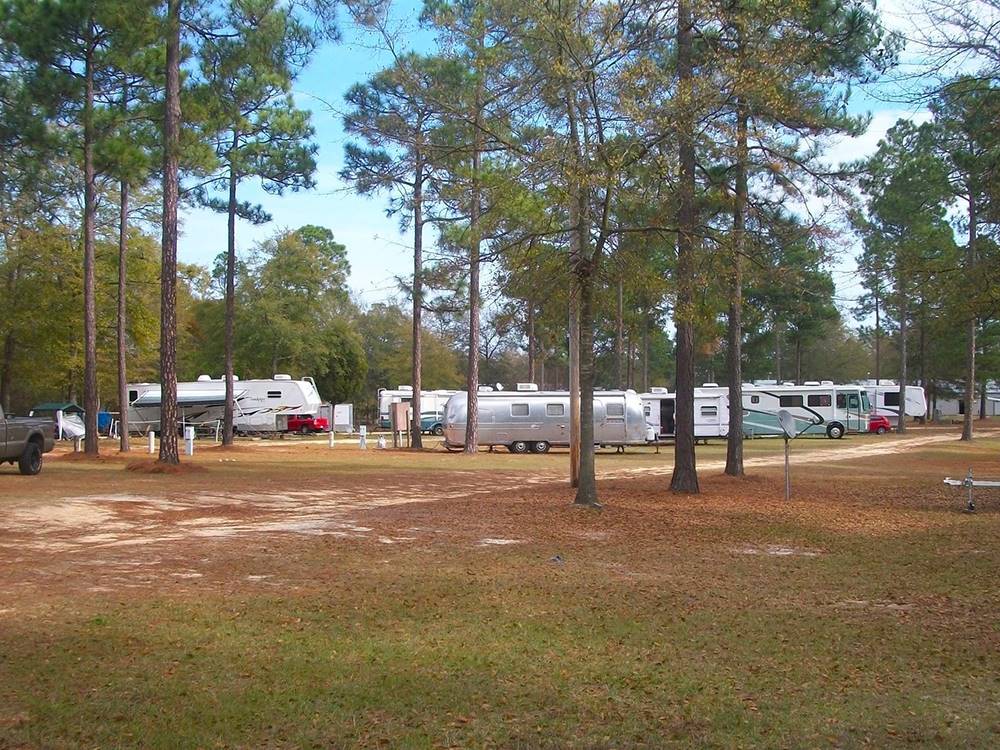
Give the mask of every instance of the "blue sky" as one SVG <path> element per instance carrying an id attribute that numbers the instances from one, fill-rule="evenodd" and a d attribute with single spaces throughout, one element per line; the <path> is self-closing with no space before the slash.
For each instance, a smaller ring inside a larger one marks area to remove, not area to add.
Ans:
<path id="1" fill-rule="evenodd" d="M 256 227 L 240 221 L 237 228 L 237 248 L 244 255 L 255 243 L 284 228 L 293 229 L 309 223 L 328 227 L 346 248 L 352 269 L 350 284 L 358 302 L 368 305 L 396 295 L 395 276 L 410 272 L 410 237 L 400 233 L 398 220 L 385 215 L 387 200 L 383 195 L 370 198 L 354 195 L 338 177 L 345 139 L 339 112 L 345 91 L 356 82 L 362 81 L 389 63 L 389 55 L 377 48 L 372 37 L 344 23 L 342 43 L 323 47 L 295 85 L 297 104 L 312 111 L 318 149 L 317 187 L 311 191 L 274 196 L 264 193 L 258 185 L 248 182 L 241 186 L 240 199 L 260 202 L 273 217 L 272 223 Z M 900 117 L 924 117 L 925 113 L 916 108 L 883 101 L 879 91 L 854 90 L 851 107 L 856 112 L 872 112 L 873 119 L 867 133 L 856 139 L 843 139 L 833 145 L 828 154 L 830 161 L 853 160 L 872 152 L 887 129 Z M 180 260 L 208 265 L 226 246 L 226 216 L 199 208 L 184 212 L 179 250 Z M 842 307 L 859 294 L 853 257 L 857 247 L 845 246 L 833 270 Z M 901 1 L 880 5 L 887 24 L 895 27 L 904 21 L 909 4 Z M 398 21 L 413 28 L 420 0 L 407 0 L 397 4 Z M 428 42 L 426 32 L 412 36 L 425 46 Z"/>

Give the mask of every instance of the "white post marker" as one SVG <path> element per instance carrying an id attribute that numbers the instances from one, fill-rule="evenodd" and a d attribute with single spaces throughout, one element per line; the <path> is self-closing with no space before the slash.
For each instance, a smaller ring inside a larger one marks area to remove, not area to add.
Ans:
<path id="1" fill-rule="evenodd" d="M 331 427 L 328 437 L 328 444 L 330 448 L 334 448 L 335 444 L 335 432 Z"/>
<path id="2" fill-rule="evenodd" d="M 362 451 L 367 449 L 367 425 L 359 425 L 359 447 Z"/>
<path id="3" fill-rule="evenodd" d="M 379 436 L 377 440 L 377 447 L 380 449 L 386 449 L 387 445 L 386 441 L 384 436 Z"/>
<path id="4" fill-rule="evenodd" d="M 790 482 L 789 447 L 789 442 L 797 436 L 795 421 L 793 416 L 786 410 L 782 409 L 778 411 L 778 417 L 780 425 L 783 431 L 784 447 L 785 490 L 785 501 L 790 500 L 791 493 Z"/>
<path id="5" fill-rule="evenodd" d="M 147 435 L 148 441 L 148 454 L 155 454 L 155 445 L 156 435 L 154 431 L 150 430 Z"/>
<path id="6" fill-rule="evenodd" d="M 195 428 L 192 426 L 184 426 L 184 436 L 186 447 L 186 455 L 193 456 L 194 452 Z"/>

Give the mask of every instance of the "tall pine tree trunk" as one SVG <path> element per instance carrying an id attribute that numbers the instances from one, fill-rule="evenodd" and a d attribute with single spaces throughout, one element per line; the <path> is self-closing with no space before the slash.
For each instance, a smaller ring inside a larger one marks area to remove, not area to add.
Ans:
<path id="1" fill-rule="evenodd" d="M 99 454 L 98 431 L 98 419 L 99 399 L 98 395 L 96 338 L 97 330 L 95 288 L 95 235 L 96 201 L 94 151 L 95 130 L 94 115 L 94 53 L 92 31 L 88 34 L 85 72 L 83 153 L 84 191 L 83 241 L 84 359 L 85 454 L 95 456 Z"/>
<path id="2" fill-rule="evenodd" d="M 0 373 L 0 403 L 5 413 L 10 413 L 11 407 L 11 395 L 13 376 L 13 370 L 16 348 L 16 339 L 14 330 L 8 330 L 4 337 L 2 369 Z M 14 299 L 17 287 L 17 283 L 20 273 L 20 259 L 9 269 L 6 280 L 6 288 L 8 299 Z M 5 230 L 5 248 L 7 252 L 11 252 L 12 245 L 10 237 Z"/>
<path id="3" fill-rule="evenodd" d="M 470 218 L 470 246 L 469 299 L 470 305 L 467 378 L 467 394 L 468 404 L 464 453 L 475 455 L 478 451 L 478 410 L 480 319 L 480 294 L 481 196 L 480 191 L 482 136 L 482 77 L 480 73 L 476 84 L 475 101 Z M 479 48 L 481 57 L 483 40 L 481 36 Z"/>
<path id="4" fill-rule="evenodd" d="M 579 270 L 582 266 L 586 247 L 585 243 L 587 222 L 586 195 L 580 183 L 583 163 L 580 129 L 578 123 L 578 106 L 576 90 L 571 87 L 566 91 L 566 108 L 570 132 L 570 143 L 573 165 L 568 178 L 570 237 L 569 241 L 570 289 L 568 335 L 568 356 L 569 360 L 568 389 L 570 396 L 570 483 L 573 488 L 580 487 L 581 454 L 584 449 L 582 438 L 581 347 L 581 288 Z"/>
<path id="5" fill-rule="evenodd" d="M 127 180 L 121 179 L 120 184 L 119 229 L 117 300 L 117 342 L 118 395 L 120 432 L 119 439 L 121 452 L 130 452 L 130 447 L 128 409 L 129 405 L 128 398 L 127 367 L 126 357 L 127 351 L 126 329 L 127 323 L 127 268 L 129 185 Z"/>
<path id="6" fill-rule="evenodd" d="M 642 389 L 644 393 L 649 393 L 649 320 L 648 311 L 644 311 L 642 318 L 642 347 L 643 351 L 642 356 Z"/>
<path id="7" fill-rule="evenodd" d="M 876 387 L 880 382 L 881 350 L 881 317 L 879 287 L 877 282 L 874 298 L 875 306 L 875 375 Z"/>
<path id="8" fill-rule="evenodd" d="M 415 165 L 413 192 L 413 274 L 412 297 L 412 361 L 411 382 L 413 390 L 411 404 L 411 447 L 422 450 L 421 400 L 422 380 L 422 309 L 423 305 L 422 288 L 423 280 L 422 263 L 423 205 L 423 174 L 424 168 L 421 154 L 418 147 Z"/>
<path id="9" fill-rule="evenodd" d="M 728 375 L 729 415 L 725 474 L 732 476 L 744 476 L 743 452 L 742 363 L 742 260 L 745 251 L 746 212 L 748 200 L 747 170 L 748 166 L 748 115 L 746 106 L 742 99 L 737 102 L 736 159 L 735 191 L 733 217 L 733 250 L 728 317 L 727 371 Z"/>
<path id="10" fill-rule="evenodd" d="M 908 323 L 908 302 L 906 281 L 903 275 L 903 270 L 899 269 L 897 273 L 897 281 L 900 299 L 899 342 L 900 369 L 899 374 L 899 410 L 897 426 L 897 433 L 902 434 L 906 432 L 906 416 L 905 412 L 906 398 L 906 389 L 908 382 L 908 351 L 907 347 Z"/>
<path id="11" fill-rule="evenodd" d="M 599 507 L 596 482 L 594 441 L 594 312 L 593 307 L 594 285 L 594 271 L 589 260 L 585 260 L 577 272 L 580 301 L 579 310 L 580 432 L 580 463 L 578 484 L 574 504 L 592 507 Z"/>
<path id="12" fill-rule="evenodd" d="M 161 434 L 159 461 L 166 464 L 178 465 L 176 343 L 177 322 L 176 299 L 177 249 L 178 228 L 177 223 L 179 188 L 179 139 L 181 123 L 180 92 L 180 20 L 182 0 L 167 0 L 167 17 L 163 170 L 163 200 L 162 223 L 160 375 L 161 379 Z"/>
<path id="13" fill-rule="evenodd" d="M 979 417 L 980 420 L 985 420 L 987 412 L 986 403 L 987 405 L 987 381 L 984 377 L 980 385 Z"/>
<path id="14" fill-rule="evenodd" d="M 677 130 L 679 166 L 677 228 L 677 296 L 674 313 L 677 342 L 676 349 L 676 387 L 675 420 L 676 424 L 674 465 L 670 488 L 673 492 L 698 493 L 699 487 L 696 466 L 694 424 L 694 257 L 697 221 L 695 169 L 694 72 L 692 42 L 693 29 L 690 0 L 679 0 L 677 10 L 678 121 Z"/>
<path id="15" fill-rule="evenodd" d="M 536 353 L 534 304 L 530 301 L 530 299 L 527 304 L 526 315 L 527 357 L 527 382 L 532 383 L 536 383 Z"/>
<path id="16" fill-rule="evenodd" d="M 616 371 L 616 387 L 623 390 L 626 386 L 626 378 L 623 372 L 623 363 L 625 355 L 624 334 L 624 324 L 623 281 L 620 276 L 617 283 L 616 306 L 616 339 L 615 343 Z"/>
<path id="17" fill-rule="evenodd" d="M 775 320 L 774 326 L 775 346 L 775 358 L 776 380 L 779 385 L 783 383 L 782 362 L 783 357 L 782 348 L 782 335 L 783 333 L 781 321 Z"/>
<path id="18" fill-rule="evenodd" d="M 971 310 L 967 326 L 965 374 L 966 379 L 964 393 L 966 407 L 964 416 L 961 440 L 966 441 L 971 441 L 973 437 L 972 403 L 975 396 L 976 342 L 977 315 Z M 977 223 L 978 219 L 975 192 L 970 188 L 968 199 L 969 243 L 966 254 L 966 273 L 969 278 L 974 272 L 976 261 L 976 247 L 978 230 Z"/>
<path id="19" fill-rule="evenodd" d="M 237 196 L 238 178 L 235 165 L 236 153 L 239 146 L 238 135 L 234 133 L 233 140 L 230 148 L 227 215 L 227 240 L 225 294 L 224 351 L 225 404 L 224 410 L 223 445 L 228 446 L 234 444 L 235 393 L 234 382 L 234 366 L 236 243 Z"/>

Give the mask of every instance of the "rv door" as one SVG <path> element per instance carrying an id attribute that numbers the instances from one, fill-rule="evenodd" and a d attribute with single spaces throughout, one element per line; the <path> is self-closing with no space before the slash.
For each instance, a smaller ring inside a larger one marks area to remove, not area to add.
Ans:
<path id="1" fill-rule="evenodd" d="M 625 405 L 624 400 L 616 399 L 605 402 L 603 429 L 600 432 L 600 442 L 617 443 L 624 443 L 626 439 L 626 428 Z M 598 411 L 595 404 L 595 413 Z"/>
<path id="2" fill-rule="evenodd" d="M 660 416 L 660 428 L 659 433 L 661 437 L 675 437 L 675 399 L 663 399 L 659 402 Z"/>
<path id="3" fill-rule="evenodd" d="M 859 393 L 847 393 L 846 428 L 848 432 L 860 432 L 867 431 L 867 414 L 863 414 L 861 400 Z M 864 425 L 861 424 L 864 420 Z"/>

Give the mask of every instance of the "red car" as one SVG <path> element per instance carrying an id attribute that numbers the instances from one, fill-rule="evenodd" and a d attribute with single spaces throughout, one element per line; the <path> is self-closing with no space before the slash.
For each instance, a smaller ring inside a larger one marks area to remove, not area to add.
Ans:
<path id="1" fill-rule="evenodd" d="M 891 431 L 892 427 L 887 417 L 883 415 L 870 415 L 869 422 L 869 433 L 884 434 Z"/>
<path id="2" fill-rule="evenodd" d="M 289 432 L 297 432 L 304 435 L 316 432 L 328 432 L 330 428 L 328 420 L 326 418 L 308 414 L 301 415 L 288 416 L 288 426 L 287 428 Z"/>

